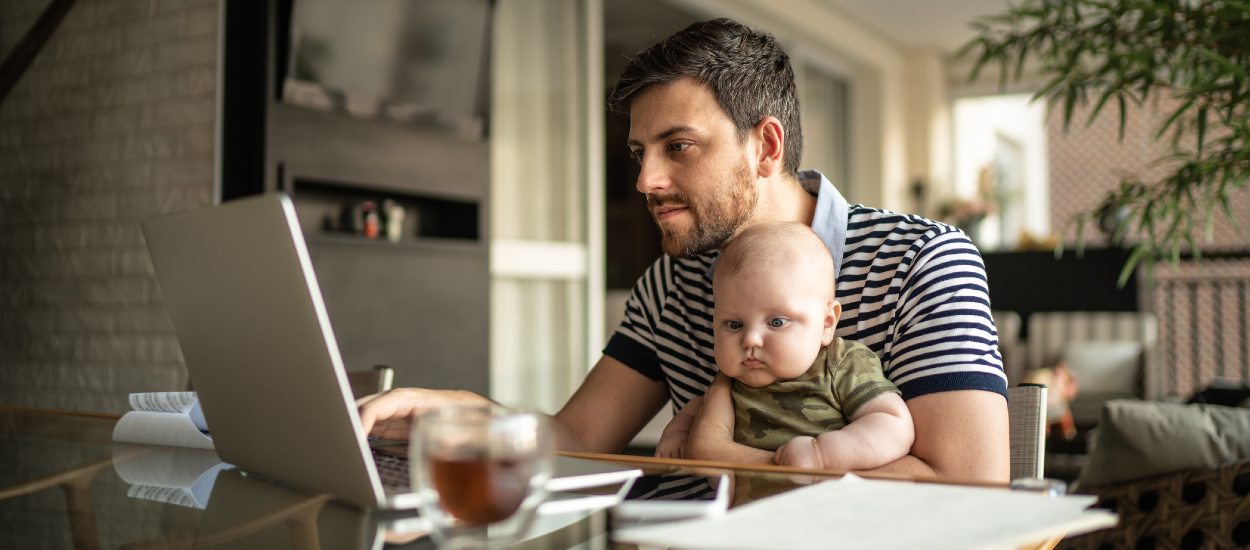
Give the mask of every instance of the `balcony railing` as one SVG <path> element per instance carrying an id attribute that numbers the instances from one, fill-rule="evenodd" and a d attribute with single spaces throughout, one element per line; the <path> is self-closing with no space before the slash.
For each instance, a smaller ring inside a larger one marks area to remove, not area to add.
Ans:
<path id="1" fill-rule="evenodd" d="M 1152 295 L 1153 309 L 1159 320 L 1159 340 L 1157 361 L 1160 371 L 1161 390 L 1164 396 L 1187 397 L 1218 379 L 1250 384 L 1250 260 L 1250 252 L 1205 259 L 1199 262 L 1187 261 L 1177 265 L 1161 264 L 1156 271 Z"/>

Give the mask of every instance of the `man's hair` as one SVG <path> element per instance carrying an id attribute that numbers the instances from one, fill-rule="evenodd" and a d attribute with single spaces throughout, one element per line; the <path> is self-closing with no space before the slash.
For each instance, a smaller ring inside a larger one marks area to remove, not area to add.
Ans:
<path id="1" fill-rule="evenodd" d="M 798 98 L 794 75 L 788 56 L 771 34 L 754 30 L 730 19 L 721 18 L 693 24 L 638 54 L 623 71 L 609 99 L 609 107 L 614 111 L 628 114 L 633 97 L 652 85 L 671 83 L 683 78 L 690 78 L 709 86 L 722 109 L 737 127 L 739 140 L 744 140 L 748 132 L 766 116 L 776 116 L 784 129 L 784 171 L 796 178 L 802 155 L 802 136 Z"/>
<path id="2" fill-rule="evenodd" d="M 713 279 L 714 285 L 717 278 L 732 276 L 745 270 L 748 266 L 775 269 L 787 269 L 813 273 L 818 277 L 833 281 L 832 257 L 824 243 L 810 227 L 799 223 L 781 222 L 758 224 L 746 228 L 728 243 L 716 263 Z"/>

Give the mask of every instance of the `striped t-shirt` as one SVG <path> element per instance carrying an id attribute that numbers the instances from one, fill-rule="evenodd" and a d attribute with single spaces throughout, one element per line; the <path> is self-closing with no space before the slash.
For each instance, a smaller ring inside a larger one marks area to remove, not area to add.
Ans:
<path id="1" fill-rule="evenodd" d="M 987 281 L 982 260 L 973 243 L 959 229 L 926 219 L 858 205 L 847 205 L 826 178 L 810 171 L 800 174 L 804 187 L 818 197 L 813 229 L 831 250 L 837 275 L 836 294 L 844 309 L 835 335 L 864 344 L 880 357 L 886 376 L 899 387 L 905 400 L 935 392 L 970 389 L 992 391 L 1006 396 L 1006 382 L 989 304 Z M 704 392 L 717 373 L 713 350 L 711 270 L 720 252 L 715 251 L 684 260 L 662 255 L 638 280 L 627 302 L 625 316 L 603 352 L 653 380 L 666 380 L 675 411 Z"/>

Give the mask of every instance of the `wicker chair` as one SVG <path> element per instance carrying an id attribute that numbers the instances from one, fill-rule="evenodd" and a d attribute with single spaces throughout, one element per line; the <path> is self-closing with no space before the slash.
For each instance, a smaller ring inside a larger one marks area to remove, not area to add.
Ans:
<path id="1" fill-rule="evenodd" d="M 1214 549 L 1250 547 L 1250 459 L 1211 468 L 1195 469 L 1107 486 L 1091 490 L 1099 496 L 1097 506 L 1114 511 L 1121 517 L 1116 527 L 1071 538 L 1062 542 L 1058 548 L 1085 549 Z"/>

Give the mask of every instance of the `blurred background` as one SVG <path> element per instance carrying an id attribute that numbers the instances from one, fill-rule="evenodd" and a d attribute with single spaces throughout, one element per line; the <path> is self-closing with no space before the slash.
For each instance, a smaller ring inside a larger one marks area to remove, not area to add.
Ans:
<path id="1" fill-rule="evenodd" d="M 1013 383 L 1026 368 L 1050 366 L 1057 352 L 1029 349 L 1031 320 L 1039 313 L 1096 311 L 1152 316 L 1149 339 L 1125 391 L 1142 396 L 1186 396 L 1216 380 L 1248 381 L 1246 302 L 1250 277 L 1250 195 L 1244 187 L 1232 198 L 1238 224 L 1215 220 L 1202 265 L 1186 261 L 1114 284 L 1128 252 L 1112 239 L 1116 212 L 1084 234 L 1086 254 L 1055 259 L 1055 244 L 1077 245 L 1072 215 L 1094 208 L 1125 172 L 1150 177 L 1148 164 L 1170 150 L 1152 139 L 1162 116 L 1148 105 L 1130 113 L 1122 142 L 1114 115 L 1063 131 L 1060 118 L 1029 98 L 1045 81 L 1027 65 L 1020 79 L 1001 87 L 993 70 L 969 82 L 970 60 L 950 56 L 974 35 L 970 20 L 1007 10 L 1006 0 L 915 1 L 901 0 L 519 0 L 476 1 L 0 0 L 0 55 L 6 60 L 0 110 L 0 404 L 122 413 L 128 392 L 182 389 L 189 383 L 138 223 L 146 218 L 267 191 L 289 192 L 296 202 L 348 369 L 395 366 L 398 384 L 470 388 L 507 403 L 556 412 L 597 359 L 635 279 L 660 253 L 657 233 L 633 184 L 636 168 L 626 155 L 627 119 L 605 111 L 605 97 L 630 55 L 695 21 L 724 15 L 775 34 L 788 50 L 798 79 L 806 147 L 803 166 L 822 170 L 851 202 L 930 216 L 963 228 L 984 251 L 996 314 Z M 1103 325 L 1060 323 L 1049 338 L 1064 341 Z"/>

